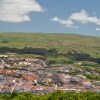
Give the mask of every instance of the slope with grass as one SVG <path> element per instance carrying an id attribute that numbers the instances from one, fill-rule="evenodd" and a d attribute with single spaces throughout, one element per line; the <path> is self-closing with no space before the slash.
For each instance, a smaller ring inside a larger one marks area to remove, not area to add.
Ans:
<path id="1" fill-rule="evenodd" d="M 43 33 L 0 33 L 0 47 L 4 46 L 9 47 L 11 47 L 22 48 L 26 46 L 30 47 L 39 48 L 48 48 L 46 49 L 52 48 L 56 48 L 59 52 L 64 53 L 65 53 L 70 50 L 75 50 L 79 52 L 89 53 L 90 54 L 95 57 L 100 57 L 100 37 L 86 36 L 74 34 L 59 34 L 53 33 L 49 34 Z"/>

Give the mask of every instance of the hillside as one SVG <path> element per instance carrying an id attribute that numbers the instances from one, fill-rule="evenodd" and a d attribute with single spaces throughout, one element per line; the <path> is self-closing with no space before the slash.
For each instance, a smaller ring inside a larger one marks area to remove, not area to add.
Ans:
<path id="1" fill-rule="evenodd" d="M 93 56 L 97 56 L 98 58 L 100 55 L 100 51 L 99 53 L 100 47 L 100 37 L 86 36 L 74 34 L 59 34 L 51 33 L 53 34 L 37 33 L 28 33 L 30 34 L 26 33 L 0 33 L 0 47 L 4 46 L 11 47 L 22 48 L 26 46 L 27 45 L 28 47 L 47 48 L 55 48 L 60 52 L 66 53 L 69 50 L 75 50 L 81 52 L 89 53 Z"/>

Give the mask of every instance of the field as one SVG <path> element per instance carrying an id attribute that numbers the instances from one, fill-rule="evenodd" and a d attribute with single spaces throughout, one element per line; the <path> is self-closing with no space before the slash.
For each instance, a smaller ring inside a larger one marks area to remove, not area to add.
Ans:
<path id="1" fill-rule="evenodd" d="M 49 34 L 43 33 L 0 33 L 0 47 L 4 46 L 9 47 L 22 48 L 26 46 L 28 47 L 41 48 L 47 48 L 47 49 L 51 48 L 55 48 L 59 51 L 58 52 L 66 53 L 69 50 L 75 50 L 79 52 L 89 53 L 90 54 L 94 57 L 100 57 L 100 37 L 86 36 L 75 34 L 61 34 L 53 33 Z"/>

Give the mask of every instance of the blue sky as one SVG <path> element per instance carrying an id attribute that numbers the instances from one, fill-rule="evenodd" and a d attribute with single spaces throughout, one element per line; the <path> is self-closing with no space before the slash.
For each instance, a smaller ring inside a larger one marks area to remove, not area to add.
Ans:
<path id="1" fill-rule="evenodd" d="M 36 32 L 55 33 L 73 33 L 85 35 L 100 36 L 100 1 L 98 0 L 0 0 L 0 32 Z"/>

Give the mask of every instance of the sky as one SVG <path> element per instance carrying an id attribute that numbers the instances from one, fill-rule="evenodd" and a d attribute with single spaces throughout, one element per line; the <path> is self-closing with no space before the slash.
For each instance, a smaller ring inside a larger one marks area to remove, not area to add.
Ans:
<path id="1" fill-rule="evenodd" d="M 53 33 L 72 33 L 84 35 L 95 36 L 100 36 L 100 0 L 0 0 L 0 32 L 34 32 Z"/>

